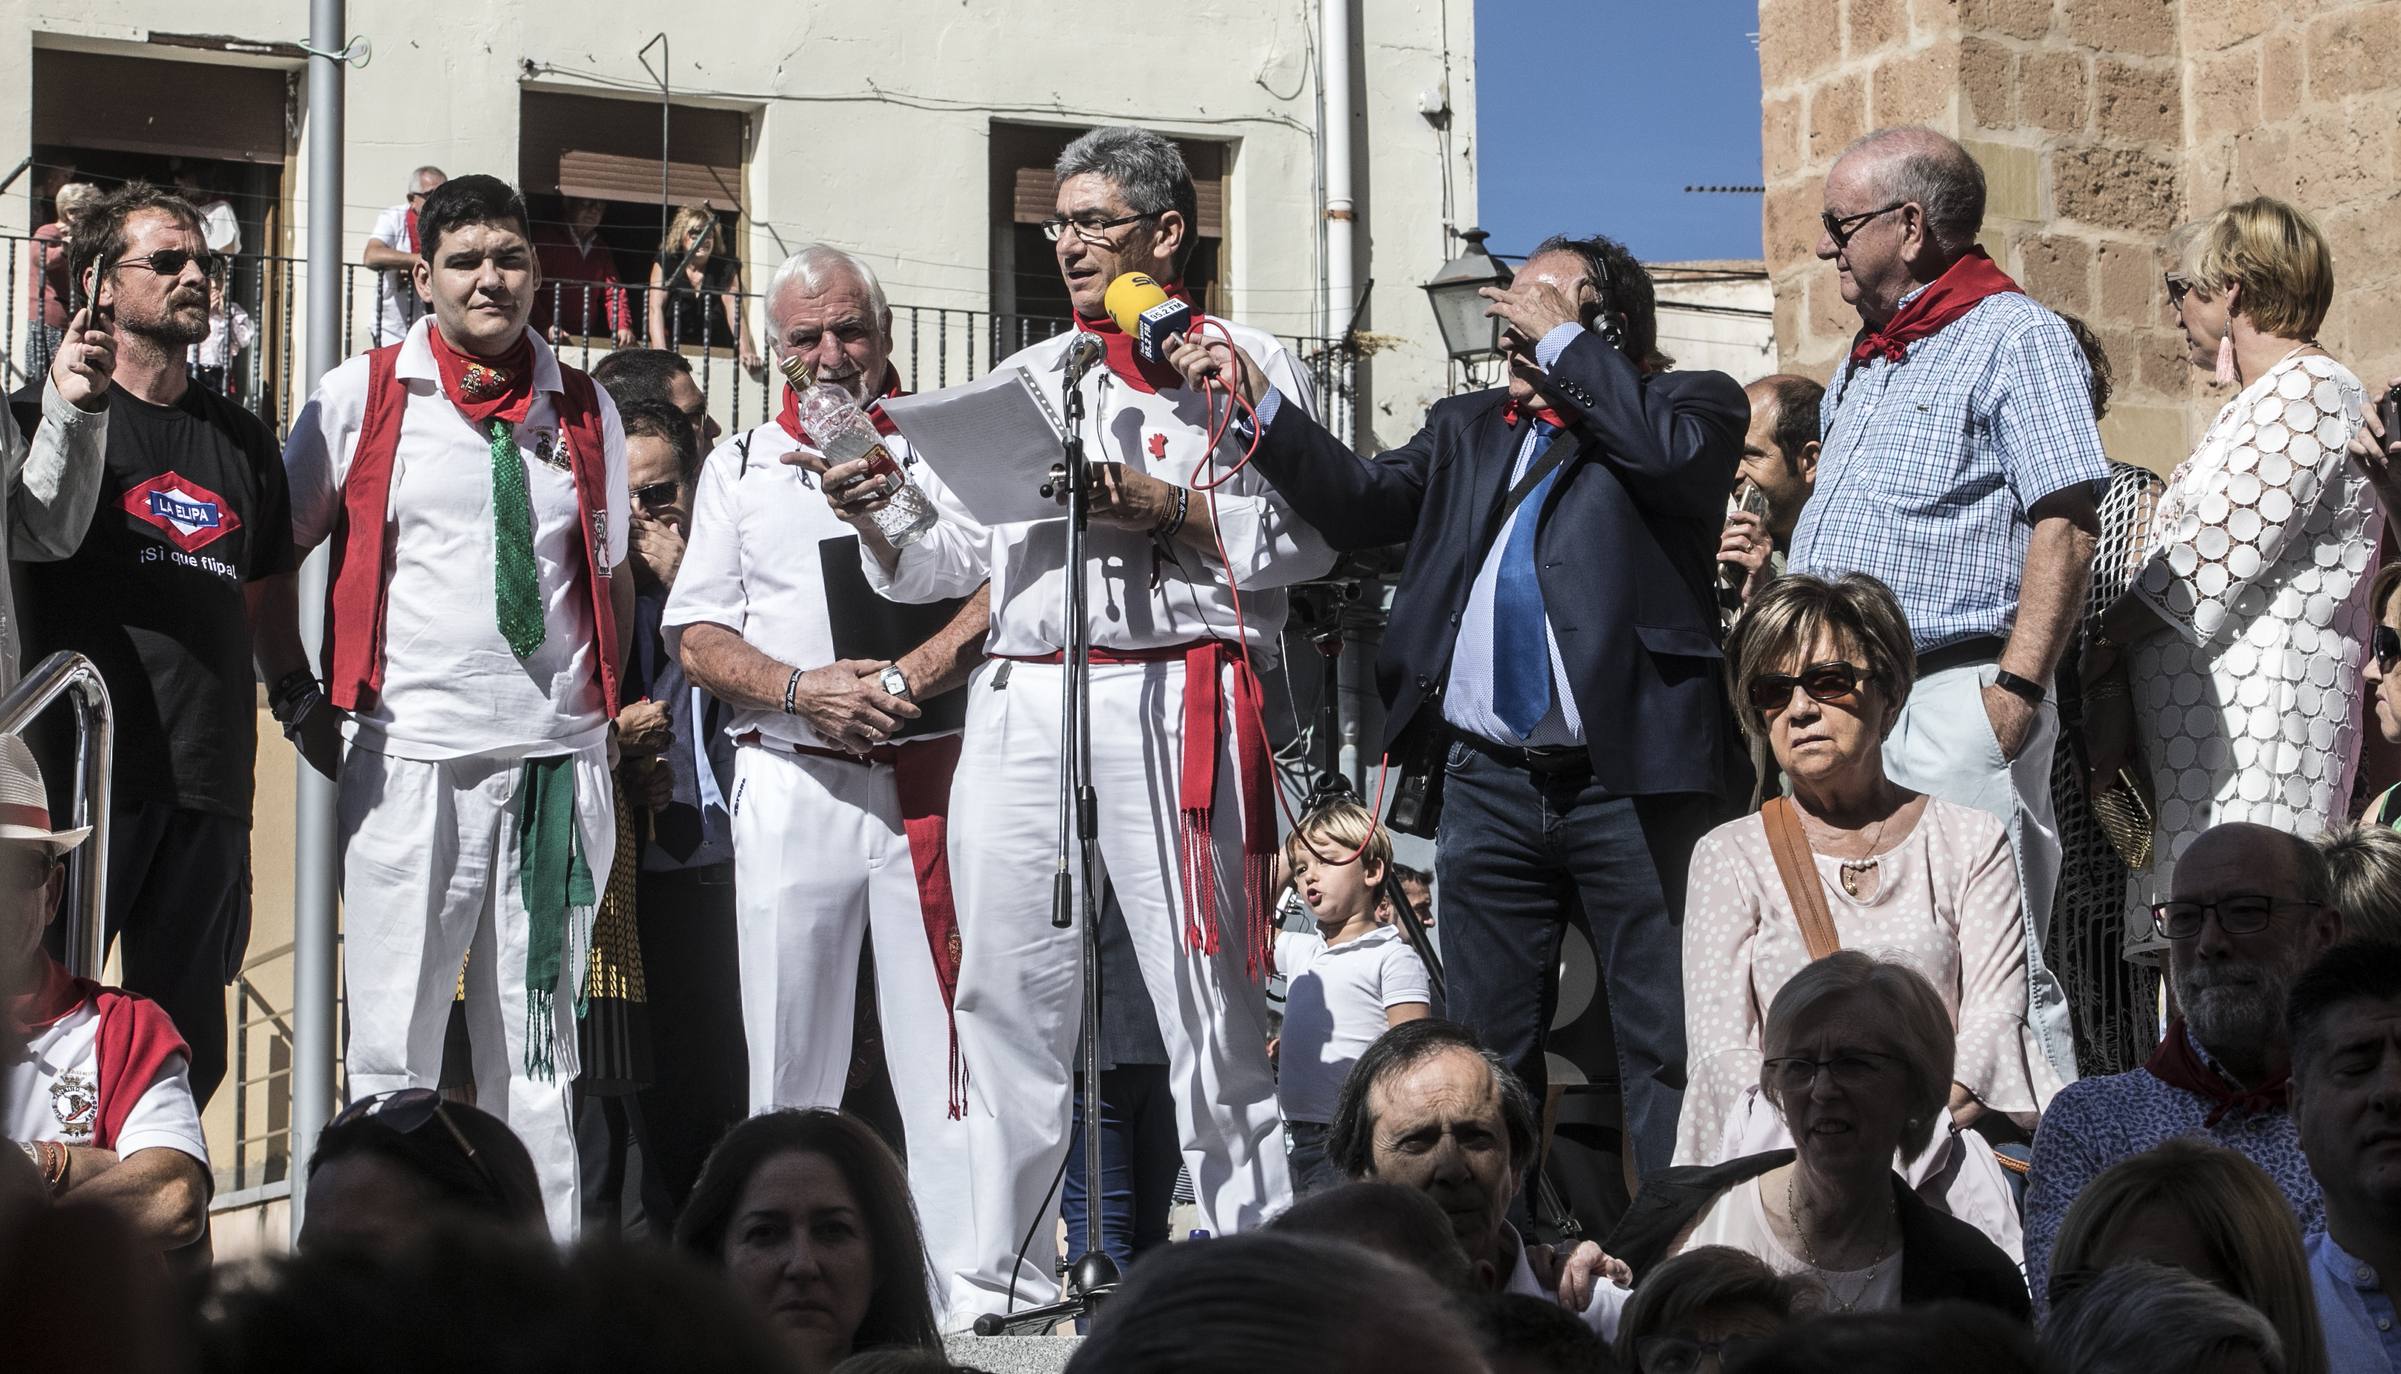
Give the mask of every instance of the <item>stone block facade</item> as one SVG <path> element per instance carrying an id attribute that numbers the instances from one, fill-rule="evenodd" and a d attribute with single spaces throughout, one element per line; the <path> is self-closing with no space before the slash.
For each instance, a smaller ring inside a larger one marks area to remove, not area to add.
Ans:
<path id="1" fill-rule="evenodd" d="M 2375 391 L 2401 371 L 2401 95 L 2401 0 L 1820 0 L 1760 0 L 1765 257 L 1774 283 L 1777 346 L 1781 365 L 1822 378 L 1832 371 L 1857 326 L 1828 264 L 1814 258 L 1823 178 L 1836 154 L 1861 131 L 1895 123 L 1925 123 L 1961 140 L 1981 162 L 1989 184 L 1985 246 L 2032 295 L 2094 327 L 2114 362 L 2117 395 L 2102 430 L 2113 455 L 2164 471 L 2181 461 L 2224 399 L 2188 363 L 2161 285 L 2160 241 L 2178 224 L 2255 193 L 2281 197 L 2312 213 L 2333 243 L 2338 293 L 2321 340 Z"/>

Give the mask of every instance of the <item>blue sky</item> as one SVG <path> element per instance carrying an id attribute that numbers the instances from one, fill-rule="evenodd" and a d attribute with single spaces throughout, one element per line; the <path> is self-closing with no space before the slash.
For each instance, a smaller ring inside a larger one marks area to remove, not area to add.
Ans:
<path id="1" fill-rule="evenodd" d="M 1759 71 L 1750 36 L 1758 27 L 1755 0 L 1476 0 L 1478 191 L 1481 220 L 1495 251 L 1518 255 L 1551 231 L 1600 232 L 1622 241 L 1640 258 L 1653 261 L 1759 257 L 1761 198 L 1746 194 L 1685 194 L 1685 185 L 1757 185 L 1760 178 Z"/>

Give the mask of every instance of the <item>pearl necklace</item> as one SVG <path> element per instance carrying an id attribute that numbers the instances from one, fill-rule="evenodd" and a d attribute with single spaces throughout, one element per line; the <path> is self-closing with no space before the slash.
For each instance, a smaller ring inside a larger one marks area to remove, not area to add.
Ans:
<path id="1" fill-rule="evenodd" d="M 1846 894 L 1855 899 L 1862 898 L 1862 888 L 1864 877 L 1879 868 L 1880 856 L 1875 852 L 1883 830 L 1891 818 L 1889 813 L 1884 819 L 1879 821 L 1867 841 L 1867 856 L 1859 860 L 1842 860 L 1839 864 L 1839 880 Z"/>
<path id="2" fill-rule="evenodd" d="M 1798 1169 L 1797 1161 L 1787 1178 L 1787 1208 L 1806 1263 L 1823 1280 L 1829 1302 L 1836 1313 L 1852 1313 L 1874 1286 L 1884 1264 L 1892 1256 L 1883 1253 L 1867 1268 L 1858 1288 L 1846 1301 L 1831 1282 L 1835 1273 L 1817 1260 L 1808 1239 L 1807 1228 L 1797 1204 L 1796 1186 Z M 1893 1209 L 1888 1190 L 1886 1237 L 1890 1237 Z"/>

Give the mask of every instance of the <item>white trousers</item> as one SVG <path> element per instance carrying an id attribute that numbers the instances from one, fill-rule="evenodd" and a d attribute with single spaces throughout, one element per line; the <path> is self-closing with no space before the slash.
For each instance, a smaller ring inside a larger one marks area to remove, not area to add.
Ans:
<path id="1" fill-rule="evenodd" d="M 2007 826 L 2023 895 L 2030 1027 L 2063 1084 L 2078 1081 L 2067 998 L 2044 953 L 2051 943 L 2050 918 L 2064 855 L 2050 787 L 2053 754 L 2060 734 L 2056 702 L 2047 693 L 2018 757 L 2005 760 L 1982 700 L 1982 689 L 1993 682 L 1998 666 L 1990 662 L 1964 664 L 1918 678 L 1882 751 L 1886 774 L 1902 786 L 1998 816 Z"/>
<path id="2" fill-rule="evenodd" d="M 972 1253 L 967 1123 L 950 1117 L 950 1025 L 928 940 L 893 766 L 795 754 L 768 744 L 738 750 L 731 813 L 736 856 L 737 937 L 742 1014 L 749 1050 L 749 1110 L 840 1106 L 853 1053 L 854 1016 L 862 940 L 872 940 L 877 1007 L 887 1066 L 902 1119 L 910 1187 L 925 1234 L 937 1311 L 946 1307 L 947 1276 Z"/>
<path id="3" fill-rule="evenodd" d="M 976 1257 L 953 1280 L 951 1322 L 1008 1307 L 1013 1274 L 1016 1307 L 1053 1300 L 1057 1181 L 1066 1153 L 1082 987 L 1079 929 L 1054 929 L 1050 901 L 1058 835 L 1061 666 L 1002 660 L 984 663 L 972 677 L 963 755 L 953 788 L 951 854 L 965 949 L 956 1013 L 968 1064 Z M 1256 1227 L 1291 1200 L 1270 1064 L 1263 985 L 1246 968 L 1248 941 L 1240 908 L 1241 818 L 1236 765 L 1222 743 L 1213 822 L 1219 951 L 1214 957 L 1185 947 L 1181 914 L 1177 798 L 1183 746 L 1183 665 L 1180 661 L 1091 667 L 1092 773 L 1102 862 L 1118 898 L 1168 1053 L 1179 1135 L 1205 1229 L 1221 1235 Z M 1232 740 L 1231 690 L 1221 740 Z"/>
<path id="4" fill-rule="evenodd" d="M 580 1220 L 578 1172 L 569 1090 L 577 1069 L 575 1008 L 589 950 L 590 926 L 570 934 L 552 1007 L 555 1076 L 537 1076 L 526 1070 L 528 924 L 521 890 L 518 828 L 524 760 L 475 757 L 426 763 L 354 747 L 347 750 L 337 787 L 344 917 L 344 974 L 349 1021 L 346 1075 L 352 1100 L 401 1087 L 438 1087 L 447 1022 L 466 960 L 466 1005 L 477 1106 L 508 1123 L 532 1156 L 553 1235 L 571 1240 Z M 597 884 L 604 884 L 614 858 L 616 826 L 604 745 L 577 753 L 572 772 L 582 851 Z"/>

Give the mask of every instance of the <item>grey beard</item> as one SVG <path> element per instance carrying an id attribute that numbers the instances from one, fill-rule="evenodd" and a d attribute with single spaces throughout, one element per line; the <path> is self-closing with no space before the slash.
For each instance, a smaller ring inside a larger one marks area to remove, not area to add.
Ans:
<path id="1" fill-rule="evenodd" d="M 2274 1038 L 2284 1011 L 2286 981 L 2281 971 L 2259 964 L 2189 970 L 2177 980 L 2177 991 L 2187 1024 L 2203 1046 L 2219 1057 L 2239 1046 L 2244 1052 L 2237 1057 L 2249 1058 L 2249 1050 Z"/>

